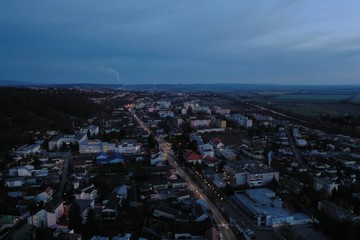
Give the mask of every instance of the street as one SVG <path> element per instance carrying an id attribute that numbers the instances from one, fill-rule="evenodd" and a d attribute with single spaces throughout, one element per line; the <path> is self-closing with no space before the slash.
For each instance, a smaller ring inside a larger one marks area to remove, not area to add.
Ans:
<path id="1" fill-rule="evenodd" d="M 159 144 L 159 149 L 163 151 L 170 165 L 176 169 L 178 173 L 183 179 L 189 183 L 189 187 L 191 191 L 198 193 L 202 193 L 202 190 L 192 180 L 180 165 L 176 163 L 173 153 L 171 151 L 171 147 L 167 143 L 167 142 L 160 138 L 156 138 Z M 205 194 L 201 194 L 201 198 L 205 201 L 207 205 L 212 212 L 213 213 L 213 217 L 217 225 L 220 234 L 226 239 L 232 240 L 236 238 L 230 227 L 228 223 L 214 204 L 209 200 Z M 140 126 L 144 129 L 149 133 L 151 132 L 132 110 L 130 112 L 138 122 Z"/>

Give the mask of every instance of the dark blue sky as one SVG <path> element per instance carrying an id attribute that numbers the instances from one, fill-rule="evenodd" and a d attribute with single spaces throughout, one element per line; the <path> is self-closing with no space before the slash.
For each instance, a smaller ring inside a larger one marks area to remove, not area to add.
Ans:
<path id="1" fill-rule="evenodd" d="M 128 84 L 147 83 L 151 84 L 172 83 L 264 83 L 287 84 L 360 84 L 360 0 L 347 1 L 330 0 L 322 1 L 292 0 L 286 1 L 242 0 L 183 0 L 179 1 L 161 0 L 136 0 L 108 1 L 81 0 L 43 1 L 39 0 L 17 1 L 0 1 L 0 79 L 45 83 L 115 83 Z"/>

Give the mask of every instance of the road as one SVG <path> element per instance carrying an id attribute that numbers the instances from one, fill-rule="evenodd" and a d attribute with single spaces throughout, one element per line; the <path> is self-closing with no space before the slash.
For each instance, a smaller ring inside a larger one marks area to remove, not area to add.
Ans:
<path id="1" fill-rule="evenodd" d="M 64 163 L 62 171 L 62 178 L 59 190 L 57 193 L 57 197 L 61 197 L 64 190 L 64 186 L 66 182 L 67 178 L 67 174 L 70 160 L 70 157 L 65 157 L 64 159 Z"/>
<path id="2" fill-rule="evenodd" d="M 165 140 L 158 138 L 156 140 L 158 141 L 160 150 L 163 151 L 170 165 L 176 169 L 178 173 L 183 179 L 189 183 L 189 187 L 191 191 L 198 193 L 202 193 L 202 191 L 197 184 L 196 185 L 180 165 L 175 161 L 175 157 L 171 151 L 171 148 Z M 205 201 L 211 211 L 212 211 L 213 217 L 218 227 L 219 232 L 220 232 L 224 239 L 232 240 L 236 238 L 230 227 L 228 223 L 214 204 L 209 200 L 205 194 L 201 194 L 201 198 Z M 141 127 L 151 134 L 151 130 L 145 126 L 141 119 L 139 119 L 137 115 L 132 111 L 130 111 Z"/>
<path id="3" fill-rule="evenodd" d="M 295 157 L 297 162 L 298 162 L 301 167 L 306 167 L 306 163 L 303 161 L 302 156 L 302 155 L 298 149 L 297 149 L 295 140 L 292 134 L 291 135 L 291 130 L 289 126 L 288 126 L 284 129 L 286 129 L 286 133 L 288 138 L 291 149 Z"/>

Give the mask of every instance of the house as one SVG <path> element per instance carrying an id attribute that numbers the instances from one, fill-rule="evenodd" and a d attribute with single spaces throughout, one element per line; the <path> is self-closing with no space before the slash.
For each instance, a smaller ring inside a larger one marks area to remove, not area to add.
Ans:
<path id="1" fill-rule="evenodd" d="M 173 189 L 186 188 L 188 186 L 186 181 L 181 179 L 175 179 L 173 180 L 168 180 L 168 181 L 170 185 Z"/>
<path id="2" fill-rule="evenodd" d="M 86 220 L 89 209 L 93 209 L 94 207 L 95 202 L 94 200 L 80 199 L 76 199 L 75 201 L 78 206 L 79 206 L 80 210 L 80 215 L 82 223 L 83 225 L 86 221 Z"/>
<path id="3" fill-rule="evenodd" d="M 118 197 L 116 193 L 111 193 L 107 198 L 107 199 L 103 201 L 102 214 L 103 219 L 105 219 L 112 220 L 117 218 L 118 214 L 118 210 L 121 205 L 121 199 L 119 198 Z"/>
<path id="4" fill-rule="evenodd" d="M 195 216 L 195 220 L 193 221 L 198 222 L 199 222 L 203 221 L 209 217 L 205 212 L 201 205 L 200 204 L 196 204 L 193 209 L 192 214 L 193 212 L 193 216 Z"/>
<path id="5" fill-rule="evenodd" d="M 120 185 L 122 186 L 119 186 L 113 189 L 112 193 L 116 194 L 118 198 L 122 199 L 126 199 L 128 195 L 128 190 L 129 186 L 125 185 Z"/>
<path id="6" fill-rule="evenodd" d="M 214 114 L 219 115 L 224 115 L 222 116 L 229 115 L 231 111 L 230 109 L 224 109 L 220 107 L 216 106 L 214 106 L 213 109 Z"/>
<path id="7" fill-rule="evenodd" d="M 247 128 L 251 128 L 253 125 L 253 121 L 247 117 L 243 115 L 239 114 L 229 114 L 231 115 L 226 115 L 226 119 L 229 120 L 237 122 L 241 127 Z"/>
<path id="8" fill-rule="evenodd" d="M 89 133 L 89 135 L 93 137 L 98 135 L 99 133 L 99 126 L 94 125 L 90 125 L 84 128 L 79 132 L 84 133 Z"/>
<path id="9" fill-rule="evenodd" d="M 169 188 L 169 184 L 167 180 L 160 180 L 152 182 L 152 188 L 154 191 L 165 190 Z"/>
<path id="10" fill-rule="evenodd" d="M 220 149 L 224 148 L 224 145 L 221 139 L 219 138 L 214 138 L 210 140 L 209 143 L 212 144 L 215 149 Z"/>
<path id="11" fill-rule="evenodd" d="M 34 226 L 34 227 L 44 229 L 49 227 L 47 219 L 47 213 L 45 209 L 40 209 L 33 214 L 29 216 L 27 220 L 28 224 Z"/>
<path id="12" fill-rule="evenodd" d="M 56 151 L 61 149 L 63 145 L 63 144 L 70 145 L 70 144 L 74 144 L 78 143 L 77 139 L 76 139 L 75 135 L 57 135 L 49 141 L 48 146 L 49 150 L 52 151 Z"/>
<path id="13" fill-rule="evenodd" d="M 13 167 L 9 169 L 9 175 L 12 176 L 17 177 L 15 176 L 22 177 L 28 177 L 32 176 L 32 172 L 34 168 L 35 167 L 31 165 L 27 165 L 25 166 L 19 166 Z"/>
<path id="14" fill-rule="evenodd" d="M 82 153 L 97 153 L 110 151 L 117 152 L 118 150 L 115 143 L 101 142 L 100 140 L 96 139 L 94 140 L 89 140 L 83 141 L 79 143 L 79 152 Z"/>
<path id="15" fill-rule="evenodd" d="M 108 126 L 110 127 L 106 127 L 104 130 L 105 133 L 108 134 L 112 132 L 117 133 L 119 133 L 121 130 L 121 128 L 117 126 Z"/>
<path id="16" fill-rule="evenodd" d="M 38 203 L 42 203 L 40 202 L 47 203 L 49 201 L 51 201 L 53 194 L 53 189 L 51 187 L 47 187 L 44 191 L 35 196 L 33 200 Z"/>
<path id="17" fill-rule="evenodd" d="M 202 137 L 198 135 L 194 134 L 190 134 L 189 138 L 191 142 L 192 141 L 196 141 L 198 145 L 200 145 L 204 144 L 203 141 Z"/>
<path id="18" fill-rule="evenodd" d="M 96 139 L 94 140 L 88 140 L 80 142 L 79 147 L 79 152 L 82 153 L 101 153 L 99 152 L 103 151 L 102 146 L 102 144 L 100 140 Z"/>
<path id="19" fill-rule="evenodd" d="M 44 209 L 46 210 L 47 216 L 47 223 L 49 227 L 57 225 L 58 221 L 64 213 L 64 209 L 63 202 L 60 198 L 55 198 L 46 204 L 45 203 Z"/>
<path id="20" fill-rule="evenodd" d="M 214 154 L 213 145 L 209 144 L 200 144 L 202 145 L 198 145 L 198 149 L 199 151 L 203 158 L 204 157 L 208 156 L 210 157 L 214 157 Z"/>
<path id="21" fill-rule="evenodd" d="M 313 188 L 318 191 L 324 189 L 328 195 L 332 195 L 332 191 L 335 189 L 338 190 L 338 188 L 339 184 L 334 181 L 327 178 L 321 177 L 316 177 L 312 180 L 314 180 L 313 184 Z"/>
<path id="22" fill-rule="evenodd" d="M 226 148 L 224 149 L 220 149 L 219 152 L 220 155 L 227 160 L 231 161 L 235 161 L 237 158 L 237 154 L 236 154 L 230 149 Z"/>
<path id="23" fill-rule="evenodd" d="M 24 178 L 22 177 L 18 177 L 14 178 L 6 178 L 4 182 L 5 187 L 13 188 L 16 187 L 21 187 L 25 182 Z"/>
<path id="24" fill-rule="evenodd" d="M 222 119 L 217 119 L 215 125 L 217 128 L 225 129 L 227 126 L 227 121 Z"/>
<path id="25" fill-rule="evenodd" d="M 186 199 L 190 199 L 190 197 L 192 194 L 192 192 L 188 190 L 184 190 L 184 191 L 177 192 L 175 195 L 178 202 L 182 202 Z"/>
<path id="26" fill-rule="evenodd" d="M 35 154 L 40 152 L 41 148 L 41 144 L 35 143 L 37 144 L 25 145 L 23 146 L 14 151 L 15 154 L 24 155 Z"/>
<path id="27" fill-rule="evenodd" d="M 164 163 L 166 160 L 166 158 L 163 152 L 161 151 L 160 151 L 156 153 L 151 155 L 150 165 L 151 164 L 153 166 L 157 165 L 156 166 L 164 164 Z"/>
<path id="28" fill-rule="evenodd" d="M 80 199 L 91 200 L 95 199 L 98 195 L 98 194 L 97 190 L 93 184 L 89 184 L 84 186 L 79 186 L 78 188 L 74 190 L 74 194 L 76 199 Z"/>
<path id="29" fill-rule="evenodd" d="M 212 228 L 206 231 L 205 236 L 205 240 L 220 240 L 220 234 L 218 230 L 216 228 L 212 227 Z"/>
<path id="30" fill-rule="evenodd" d="M 261 164 L 240 164 L 229 162 L 224 166 L 224 170 L 228 180 L 232 186 L 241 186 L 248 185 L 252 187 L 261 187 L 266 186 L 274 179 L 279 180 L 279 172 L 265 165 Z"/>
<path id="31" fill-rule="evenodd" d="M 161 119 L 162 118 L 166 118 L 168 117 L 172 118 L 176 115 L 171 111 L 159 111 L 158 113 Z"/>
<path id="32" fill-rule="evenodd" d="M 219 161 L 214 158 L 208 156 L 204 158 L 203 158 L 202 162 L 208 167 L 214 167 L 218 165 L 219 163 Z"/>
<path id="33" fill-rule="evenodd" d="M 139 153 L 141 148 L 141 144 L 137 143 L 133 141 L 123 141 L 119 146 L 119 152 L 123 154 L 134 154 Z"/>
<path id="34" fill-rule="evenodd" d="M 195 164 L 197 163 L 201 164 L 202 162 L 202 156 L 194 152 L 189 152 L 191 153 L 188 153 L 185 157 L 186 162 L 191 164 Z"/>
<path id="35" fill-rule="evenodd" d="M 122 156 L 119 152 L 110 152 L 104 153 L 106 152 L 100 152 L 96 158 L 96 163 L 99 164 L 111 164 L 124 163 L 124 160 Z"/>
<path id="36" fill-rule="evenodd" d="M 209 119 L 193 119 L 195 120 L 190 120 L 190 126 L 193 128 L 208 127 L 210 126 L 211 122 L 211 120 Z"/>

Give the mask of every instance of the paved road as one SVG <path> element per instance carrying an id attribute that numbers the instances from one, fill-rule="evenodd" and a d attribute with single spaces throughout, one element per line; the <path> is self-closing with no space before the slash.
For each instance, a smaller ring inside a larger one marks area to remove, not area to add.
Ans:
<path id="1" fill-rule="evenodd" d="M 67 179 L 67 175 L 70 159 L 70 157 L 65 157 L 64 162 L 62 176 L 62 178 L 59 190 L 57 193 L 57 197 L 61 197 L 63 193 L 65 184 Z"/>
<path id="2" fill-rule="evenodd" d="M 301 167 L 307 167 L 305 162 L 303 161 L 302 156 L 300 152 L 297 148 L 296 145 L 295 140 L 291 132 L 291 130 L 289 126 L 287 126 L 286 129 L 286 131 L 290 146 L 295 157 L 297 162 L 298 162 Z"/>
<path id="3" fill-rule="evenodd" d="M 176 169 L 178 173 L 183 179 L 189 183 L 190 190 L 199 193 L 203 192 L 192 180 L 180 165 L 175 161 L 175 157 L 171 151 L 171 148 L 166 141 L 162 140 L 164 139 L 156 138 L 159 144 L 159 148 L 163 151 L 170 165 Z M 223 238 L 231 240 L 236 239 L 236 238 L 230 227 L 228 223 L 214 204 L 209 200 L 205 194 L 201 194 L 201 197 L 206 203 L 212 212 L 214 219 Z M 150 133 L 151 131 L 145 125 L 138 117 L 134 112 L 130 111 L 138 122 L 140 126 Z"/>

